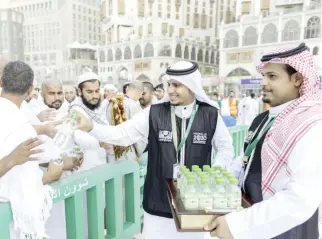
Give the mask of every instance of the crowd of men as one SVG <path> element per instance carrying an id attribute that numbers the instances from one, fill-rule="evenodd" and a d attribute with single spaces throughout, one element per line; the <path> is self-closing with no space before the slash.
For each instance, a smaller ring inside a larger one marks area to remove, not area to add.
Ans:
<path id="1" fill-rule="evenodd" d="M 119 160 L 136 160 L 147 153 L 147 172 L 143 195 L 144 223 L 143 236 L 147 239 L 202 239 L 212 237 L 231 239 L 275 238 L 280 239 L 319 239 L 319 207 L 322 201 L 322 154 L 318 139 L 322 130 L 322 100 L 317 71 L 313 57 L 305 44 L 299 46 L 284 48 L 262 57 L 258 70 L 264 78 L 261 84 L 263 90 L 262 101 L 271 107 L 259 115 L 253 94 L 239 102 L 232 91 L 227 100 L 210 99 L 203 89 L 201 74 L 196 63 L 181 61 L 174 64 L 166 70 L 167 84 L 154 87 L 150 82 L 130 82 L 123 87 L 123 92 L 118 92 L 114 85 L 102 86 L 98 76 L 92 72 L 87 72 L 78 77 L 76 86 L 64 86 L 58 81 L 48 78 L 43 80 L 39 94 L 34 90 L 34 72 L 27 64 L 18 61 L 8 63 L 3 70 L 1 81 L 0 109 L 3 113 L 0 120 L 0 199 L 11 203 L 14 225 L 11 229 L 11 238 L 25 238 L 38 239 L 49 236 L 54 239 L 66 239 L 64 202 L 52 204 L 52 190 L 49 184 L 63 177 Z M 214 149 L 216 157 L 215 163 L 228 169 L 234 158 L 234 150 L 231 137 L 225 123 L 225 107 L 229 112 L 229 116 L 235 118 L 249 106 L 256 108 L 249 111 L 247 119 L 250 126 L 244 149 L 243 166 L 240 170 L 241 190 L 255 203 L 249 208 L 219 217 L 204 226 L 205 232 L 193 232 L 181 233 L 176 230 L 167 195 L 166 179 L 178 177 L 178 167 L 183 164 L 190 168 L 194 165 L 212 165 L 212 153 Z M 63 146 L 56 144 L 55 137 L 70 118 L 72 113 L 76 113 L 77 121 L 72 135 Z M 122 123 L 116 125 L 113 102 L 120 95 L 125 115 Z"/>

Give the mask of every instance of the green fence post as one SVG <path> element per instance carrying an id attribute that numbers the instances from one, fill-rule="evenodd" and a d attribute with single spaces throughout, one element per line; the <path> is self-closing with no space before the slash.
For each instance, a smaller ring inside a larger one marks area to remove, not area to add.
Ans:
<path id="1" fill-rule="evenodd" d="M 87 190 L 87 200 L 88 230 L 88 239 L 104 239 L 104 214 L 103 193 L 103 186 L 104 185 L 100 184 L 96 186 Z"/>
<path id="2" fill-rule="evenodd" d="M 70 239 L 84 239 L 85 237 L 85 232 L 84 227 L 85 223 L 84 219 L 83 200 L 83 194 L 84 193 L 81 192 L 77 193 L 73 196 L 65 200 L 66 223 L 67 231 L 67 238 Z"/>

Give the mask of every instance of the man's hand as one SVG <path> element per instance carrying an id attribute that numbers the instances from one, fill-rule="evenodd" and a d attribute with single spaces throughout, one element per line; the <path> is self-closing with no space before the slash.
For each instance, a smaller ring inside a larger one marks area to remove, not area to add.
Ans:
<path id="1" fill-rule="evenodd" d="M 64 166 L 64 170 L 67 171 L 71 171 L 76 170 L 82 165 L 83 161 L 83 153 L 81 153 L 75 157 L 64 157 L 64 161 L 63 162 Z"/>
<path id="2" fill-rule="evenodd" d="M 46 135 L 51 138 L 54 138 L 57 132 L 56 126 L 61 124 L 64 122 L 62 121 L 54 121 L 56 122 L 52 122 L 45 125 L 43 125 L 43 134 Z"/>
<path id="3" fill-rule="evenodd" d="M 93 128 L 93 123 L 86 117 L 82 114 L 78 112 L 76 112 L 77 116 L 77 124 L 76 129 L 83 130 L 81 131 L 87 132 L 91 131 Z"/>
<path id="4" fill-rule="evenodd" d="M 63 172 L 64 166 L 63 164 L 56 164 L 52 162 L 50 164 L 49 162 L 48 168 L 46 173 L 44 173 L 43 178 L 43 183 L 44 185 L 52 182 L 57 181 L 59 180 Z"/>
<path id="5" fill-rule="evenodd" d="M 229 228 L 225 217 L 223 216 L 217 218 L 204 228 L 207 231 L 209 231 L 212 237 L 216 237 L 222 239 L 233 239 L 232 235 Z"/>
<path id="6" fill-rule="evenodd" d="M 48 108 L 50 109 L 47 109 L 41 112 L 37 115 L 38 119 L 42 122 L 50 121 L 54 121 L 56 117 L 56 110 L 54 109 Z"/>
<path id="7" fill-rule="evenodd" d="M 14 166 L 23 164 L 28 161 L 34 161 L 39 160 L 35 157 L 32 156 L 44 152 L 41 150 L 36 150 L 34 149 L 43 143 L 37 138 L 33 138 L 27 140 L 18 146 L 8 155 L 3 159 L 9 160 L 8 161 L 8 162 L 12 167 Z"/>

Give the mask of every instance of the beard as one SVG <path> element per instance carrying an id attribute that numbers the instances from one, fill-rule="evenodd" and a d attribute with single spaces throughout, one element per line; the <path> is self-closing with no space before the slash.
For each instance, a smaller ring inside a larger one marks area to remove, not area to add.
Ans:
<path id="1" fill-rule="evenodd" d="M 100 107 L 101 101 L 101 99 L 99 98 L 97 103 L 95 104 L 93 104 L 88 101 L 87 102 L 87 98 L 86 100 L 82 94 L 81 96 L 80 96 L 84 105 L 89 109 L 93 111 L 94 110 Z"/>
<path id="2" fill-rule="evenodd" d="M 49 108 L 56 109 L 56 110 L 60 109 L 60 108 L 62 105 L 62 101 L 58 100 L 54 101 L 52 104 L 48 104 L 44 98 L 44 101 L 45 105 L 49 107 Z M 57 104 L 55 103 L 59 103 L 59 106 L 54 106 L 54 104 Z"/>

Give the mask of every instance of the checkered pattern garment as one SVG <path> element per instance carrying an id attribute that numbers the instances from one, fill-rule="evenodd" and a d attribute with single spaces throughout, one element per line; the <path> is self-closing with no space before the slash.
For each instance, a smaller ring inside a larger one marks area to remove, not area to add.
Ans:
<path id="1" fill-rule="evenodd" d="M 276 188 L 281 180 L 291 176 L 292 172 L 288 166 L 288 159 L 296 143 L 315 125 L 322 122 L 322 96 L 319 87 L 319 79 L 316 66 L 312 54 L 307 50 L 298 54 L 285 58 L 277 58 L 261 64 L 256 68 L 261 74 L 267 63 L 274 63 L 287 64 L 291 66 L 305 77 L 300 88 L 300 97 L 297 99 L 282 112 L 277 117 L 273 125 L 267 134 L 263 145 L 261 154 L 262 162 L 262 191 L 264 199 L 267 199 L 276 193 Z M 293 47 L 286 47 L 272 53 L 284 52 L 295 48 Z"/>

